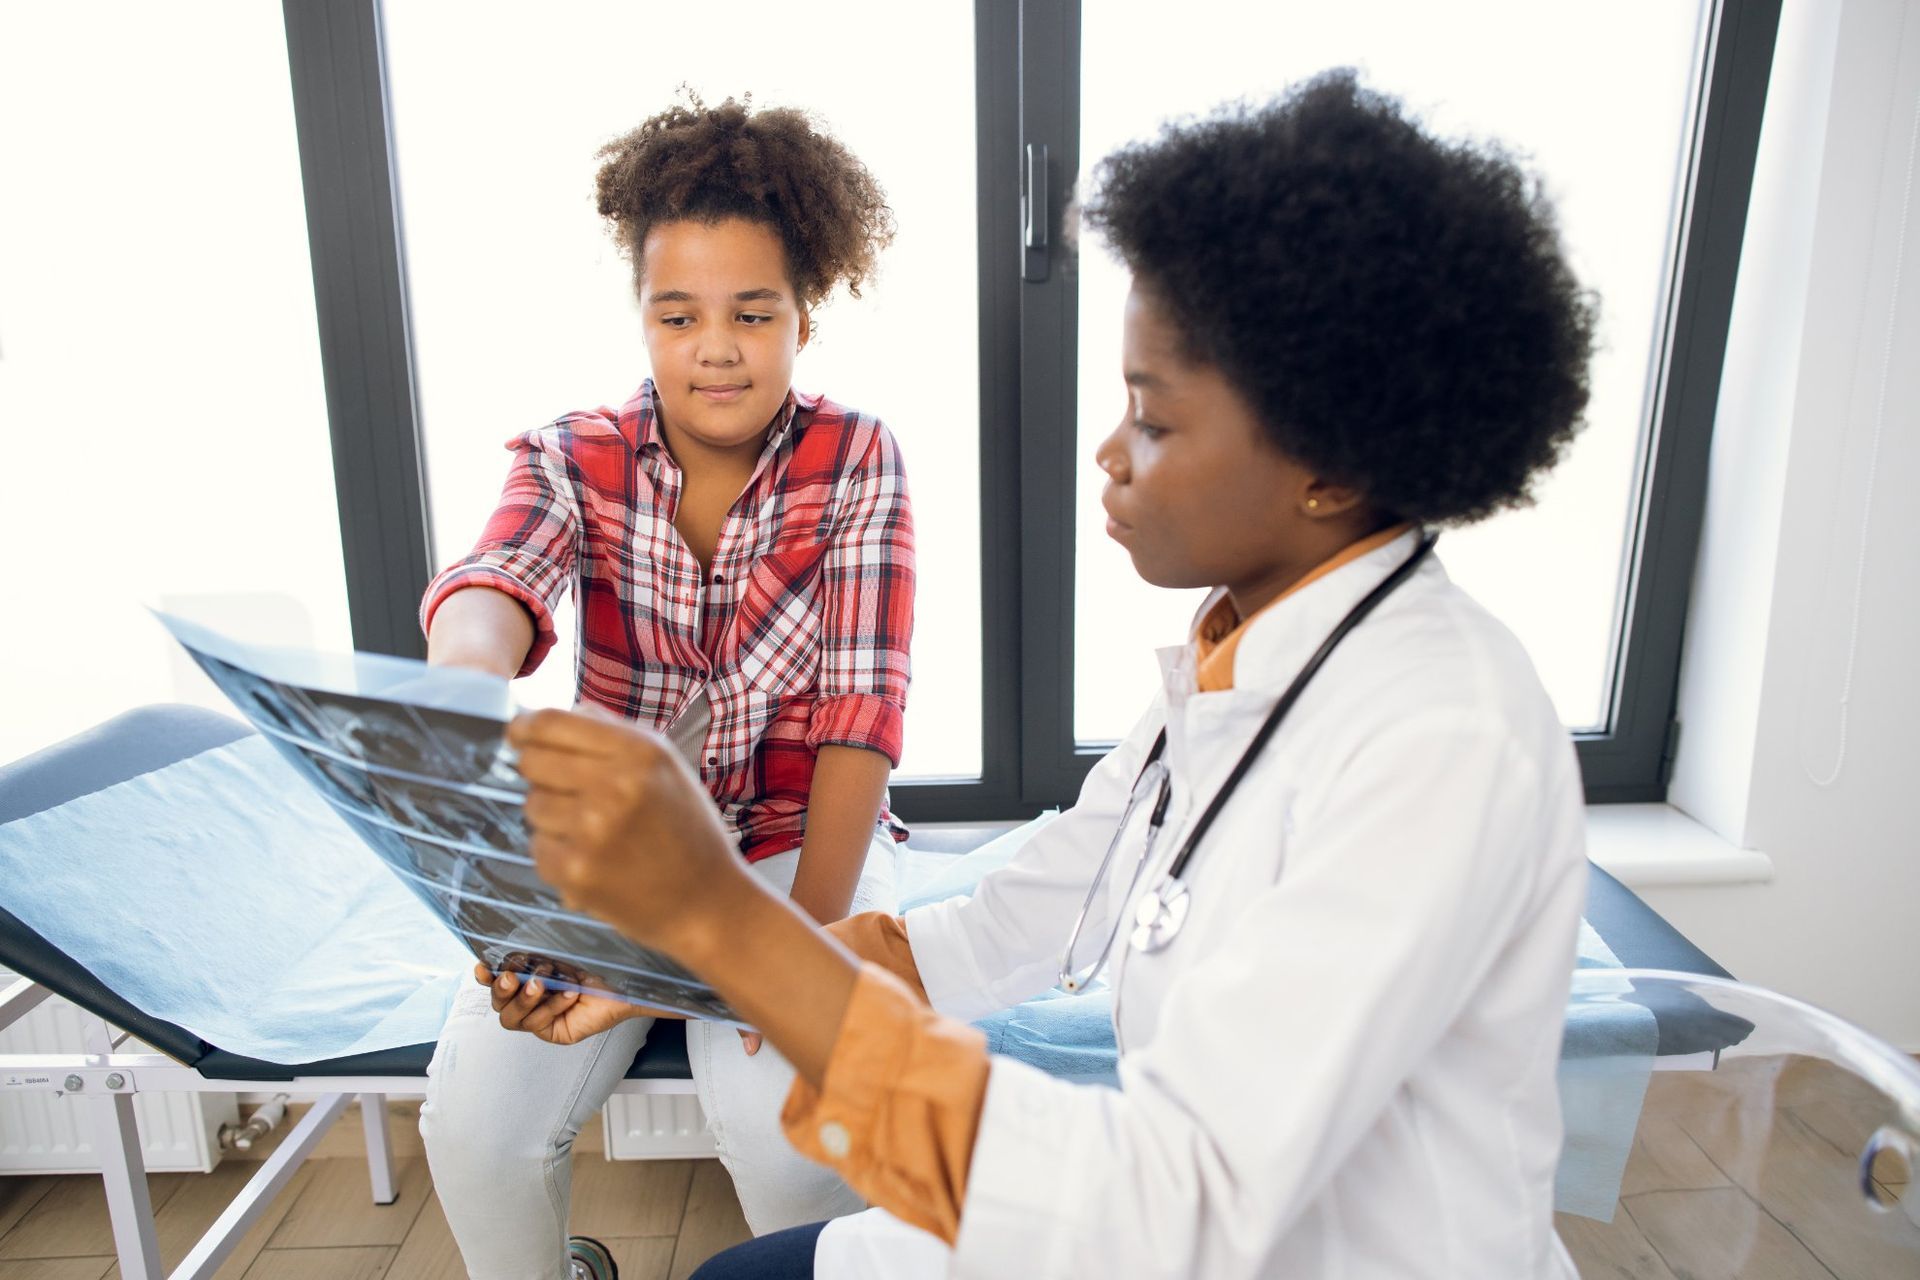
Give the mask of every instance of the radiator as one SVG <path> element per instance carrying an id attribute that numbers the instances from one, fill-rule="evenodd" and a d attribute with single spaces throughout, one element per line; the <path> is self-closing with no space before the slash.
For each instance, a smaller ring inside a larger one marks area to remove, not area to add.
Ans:
<path id="1" fill-rule="evenodd" d="M 609 1098 L 603 1113 L 605 1158 L 617 1160 L 644 1159 L 679 1159 L 716 1156 L 716 1150 L 695 1094 L 615 1094 Z"/>
<path id="2" fill-rule="evenodd" d="M 0 1091 L 0 1174 L 97 1173 L 100 1167 L 92 1149 L 86 1113 L 74 1100 L 47 1092 Z M 218 1132 L 222 1123 L 238 1123 L 237 1099 L 229 1093 L 139 1093 L 133 1098 L 147 1171 L 210 1171 L 219 1160 Z M 87 1053 L 82 1020 L 92 1018 L 63 999 L 54 996 L 0 1032 L 0 1056 L 10 1053 Z M 154 1052 L 131 1038 L 122 1047 L 123 1052 Z M 0 971 L 0 991 L 15 981 L 13 975 Z"/>

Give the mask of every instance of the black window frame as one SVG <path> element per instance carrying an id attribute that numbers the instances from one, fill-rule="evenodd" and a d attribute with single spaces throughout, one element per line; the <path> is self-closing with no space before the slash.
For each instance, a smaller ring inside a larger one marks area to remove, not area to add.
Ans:
<path id="1" fill-rule="evenodd" d="M 975 779 L 901 780 L 893 786 L 895 808 L 910 821 L 1010 820 L 1069 803 L 1104 747 L 1076 742 L 1073 732 L 1077 293 L 1058 229 L 1078 173 L 1081 0 L 975 0 L 978 211 L 983 774 Z M 379 0 L 283 0 L 350 611 L 356 648 L 423 657 L 416 606 L 434 567 Z M 1608 725 L 1576 736 L 1589 803 L 1663 801 L 1678 727 L 1674 719 L 1681 645 L 1704 509 L 1708 456 L 1781 0 L 1720 0 L 1710 15 L 1672 274 L 1629 554 Z M 1025 216 L 1029 187 L 1044 188 L 1044 217 Z"/>

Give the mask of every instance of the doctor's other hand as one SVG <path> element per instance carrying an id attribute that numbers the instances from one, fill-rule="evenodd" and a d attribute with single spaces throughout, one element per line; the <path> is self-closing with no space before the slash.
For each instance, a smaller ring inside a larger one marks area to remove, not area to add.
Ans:
<path id="1" fill-rule="evenodd" d="M 536 869 L 569 907 L 596 915 L 639 942 L 684 958 L 694 940 L 710 937 L 722 927 L 723 903 L 751 880 L 708 795 L 679 754 L 660 735 L 602 712 L 544 709 L 521 714 L 508 727 L 508 741 L 518 753 L 518 768 L 530 785 L 525 811 Z"/>

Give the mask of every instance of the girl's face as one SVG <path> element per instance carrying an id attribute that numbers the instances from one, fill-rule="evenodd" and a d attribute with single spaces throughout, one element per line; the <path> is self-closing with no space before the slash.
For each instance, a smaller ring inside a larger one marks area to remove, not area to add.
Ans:
<path id="1" fill-rule="evenodd" d="M 757 454 L 767 429 L 790 388 L 794 359 L 809 337 L 809 320 L 789 279 L 784 248 L 773 228 L 741 218 L 709 225 L 692 221 L 670 222 L 654 227 L 643 244 L 641 293 L 645 339 L 668 440 L 684 467 L 687 451 Z"/>
<path id="2" fill-rule="evenodd" d="M 1311 473 L 1271 445 L 1250 405 L 1215 367 L 1194 362 L 1182 349 L 1180 330 L 1151 295 L 1136 284 L 1125 305 L 1122 369 L 1129 396 L 1128 413 L 1096 450 L 1096 461 L 1108 478 L 1102 497 L 1109 535 L 1127 550 L 1139 575 L 1153 585 L 1173 588 L 1226 585 L 1244 617 L 1329 555 L 1318 512 L 1323 488 Z"/>

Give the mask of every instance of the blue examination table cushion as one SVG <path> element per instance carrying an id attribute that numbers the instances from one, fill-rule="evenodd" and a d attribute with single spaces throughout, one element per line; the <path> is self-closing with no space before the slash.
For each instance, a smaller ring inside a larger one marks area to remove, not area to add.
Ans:
<path id="1" fill-rule="evenodd" d="M 437 1040 L 454 990 L 471 976 L 471 956 L 260 737 L 252 736 L 0 826 L 0 873 L 8 911 L 54 946 L 83 962 L 103 984 L 142 1012 L 178 1026 L 227 1051 L 278 1063 L 304 1063 Z"/>

